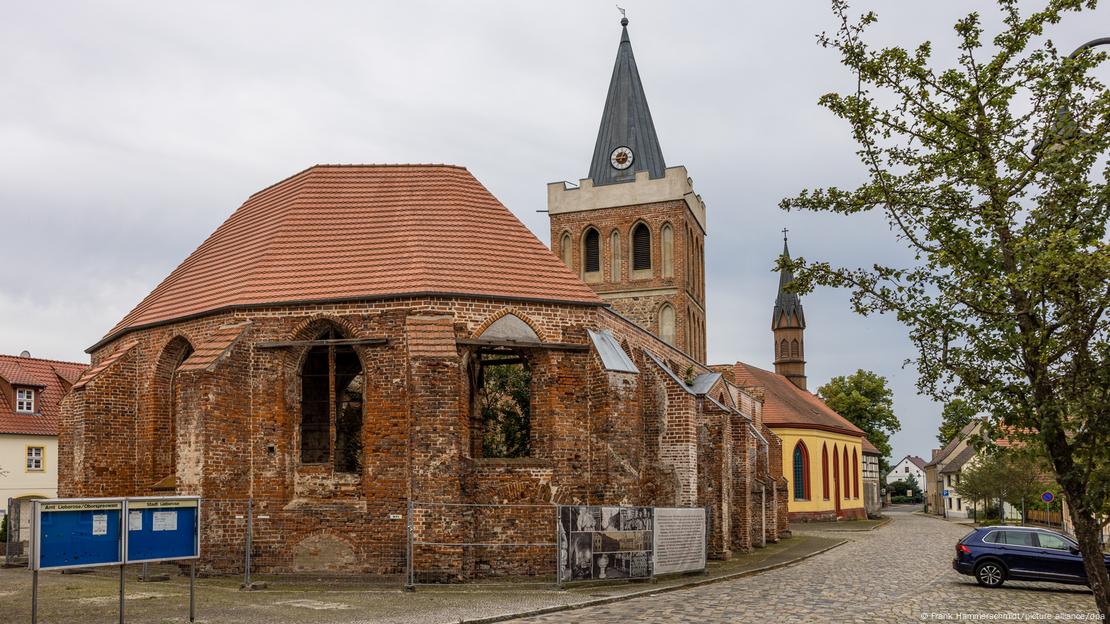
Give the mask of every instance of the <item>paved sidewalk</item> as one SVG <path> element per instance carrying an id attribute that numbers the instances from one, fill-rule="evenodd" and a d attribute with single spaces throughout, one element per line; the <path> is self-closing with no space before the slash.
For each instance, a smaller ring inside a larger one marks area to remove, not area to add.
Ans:
<path id="1" fill-rule="evenodd" d="M 795 537 L 725 562 L 710 562 L 709 573 L 659 579 L 657 583 L 588 584 L 561 590 L 543 586 L 529 588 L 476 585 L 421 587 L 415 592 L 402 592 L 398 587 L 348 580 L 284 579 L 269 577 L 270 589 L 257 592 L 239 592 L 239 577 L 197 579 L 197 621 L 217 624 L 326 623 L 344 624 L 369 623 L 428 624 L 495 621 L 519 615 L 627 599 L 636 595 L 657 594 L 751 574 L 796 562 L 842 544 L 844 539 L 809 535 Z M 40 573 L 40 624 L 90 624 L 116 621 L 118 598 L 118 574 L 109 569 L 88 574 Z M 140 583 L 136 581 L 139 567 L 127 568 L 127 622 L 187 623 L 188 605 L 188 578 L 175 575 L 166 583 Z M 31 573 L 25 569 L 0 569 L 0 621 L 16 623 L 29 622 Z"/>
<path id="2" fill-rule="evenodd" d="M 532 624 L 565 624 L 579 622 L 591 624 L 680 624 L 734 624 L 746 622 L 848 622 L 858 624 L 936 621 L 1050 621 L 1090 619 L 1095 607 L 1091 592 L 1083 587 L 1011 581 L 996 590 L 979 587 L 974 580 L 951 570 L 955 542 L 967 532 L 967 527 L 918 515 L 906 510 L 891 510 L 892 523 L 876 530 L 861 532 L 823 532 L 819 535 L 848 539 L 848 543 L 794 566 L 785 567 L 749 577 L 671 593 L 650 595 L 616 603 L 518 620 Z"/>

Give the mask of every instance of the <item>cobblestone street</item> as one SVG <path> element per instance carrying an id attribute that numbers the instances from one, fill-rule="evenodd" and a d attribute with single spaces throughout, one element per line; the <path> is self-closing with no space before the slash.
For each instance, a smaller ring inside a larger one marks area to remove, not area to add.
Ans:
<path id="1" fill-rule="evenodd" d="M 941 621 L 965 614 L 1053 614 L 1095 613 L 1094 599 L 1087 588 L 1046 583 L 1008 582 L 1000 589 L 989 590 L 979 587 L 971 577 L 955 574 L 950 565 L 956 541 L 969 531 L 967 527 L 903 511 L 893 511 L 891 524 L 870 532 L 835 532 L 851 542 L 798 564 L 746 578 L 573 611 L 517 620 L 530 623 L 578 622 L 594 624 L 617 623 L 732 622 L 888 622 Z"/>

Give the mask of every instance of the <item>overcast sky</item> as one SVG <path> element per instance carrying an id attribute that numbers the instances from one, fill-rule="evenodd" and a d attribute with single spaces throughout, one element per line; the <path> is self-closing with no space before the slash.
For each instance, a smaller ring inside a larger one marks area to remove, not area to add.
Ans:
<path id="1" fill-rule="evenodd" d="M 85 352 L 255 191 L 316 163 L 442 162 L 465 165 L 543 241 L 548 241 L 545 183 L 586 176 L 621 30 L 613 2 L 410 2 L 6 2 L 0 24 L 0 210 L 5 232 L 0 248 L 0 352 L 87 362 Z M 815 34 L 836 27 L 826 1 L 681 3 L 625 0 L 633 46 L 667 164 L 686 166 L 707 206 L 709 236 L 706 244 L 709 361 L 717 363 L 741 360 L 770 369 L 773 355 L 769 322 L 778 277 L 770 272 L 787 226 L 794 254 L 851 266 L 904 261 L 907 256 L 878 214 L 851 218 L 779 211 L 778 201 L 805 188 L 856 183 L 863 178 L 846 126 L 815 104 L 821 93 L 855 87 L 834 54 L 815 45 Z M 805 297 L 808 373 L 811 388 L 864 367 L 890 380 L 902 429 L 893 439 L 895 461 L 909 452 L 929 458 L 941 407 L 916 394 L 914 372 L 901 364 L 915 352 L 894 318 L 861 318 L 849 311 L 846 293 L 824 290 Z M 932 39 L 940 62 L 951 60 L 952 22 L 970 7 L 994 15 L 992 2 L 869 0 L 880 19 L 871 40 L 909 45 Z M 1065 50 L 1110 31 L 1110 11 L 1103 9 L 1062 23 L 1050 36 Z"/>

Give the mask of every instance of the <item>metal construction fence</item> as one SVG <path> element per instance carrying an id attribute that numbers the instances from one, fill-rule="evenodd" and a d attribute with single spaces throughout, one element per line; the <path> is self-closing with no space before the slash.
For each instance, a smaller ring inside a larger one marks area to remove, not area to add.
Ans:
<path id="1" fill-rule="evenodd" d="M 26 525 L 27 520 L 22 511 L 29 503 L 27 499 L 17 498 L 7 498 L 6 513 L 7 529 L 4 544 L 4 564 L 9 567 L 26 563 L 26 556 L 29 536 Z"/>
<path id="2" fill-rule="evenodd" d="M 203 575 L 242 575 L 242 586 L 254 589 L 259 582 L 276 582 L 301 577 L 328 578 L 330 582 L 412 588 L 420 586 L 462 584 L 560 585 L 565 582 L 646 578 L 656 574 L 654 522 L 658 512 L 696 512 L 701 514 L 683 530 L 686 550 L 696 544 L 704 568 L 708 516 L 703 509 L 602 506 L 560 506 L 552 504 L 490 504 L 414 501 L 375 502 L 339 498 L 304 500 L 254 498 L 232 499 L 205 498 L 201 500 L 200 555 L 196 571 Z M 9 530 L 5 544 L 5 564 L 26 564 L 27 530 L 21 530 L 21 501 L 11 499 L 8 503 Z M 686 569 L 699 558 L 678 561 Z"/>
<path id="3" fill-rule="evenodd" d="M 489 583 L 498 582 L 517 584 L 556 584 L 558 506 L 550 504 L 486 504 L 421 502 L 415 501 L 410 503 L 407 515 L 408 552 L 411 563 L 406 574 L 407 587 L 464 581 Z"/>

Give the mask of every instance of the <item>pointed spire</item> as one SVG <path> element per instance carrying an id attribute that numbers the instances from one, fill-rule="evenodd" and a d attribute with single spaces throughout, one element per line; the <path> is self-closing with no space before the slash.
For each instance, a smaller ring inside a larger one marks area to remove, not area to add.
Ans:
<path id="1" fill-rule="evenodd" d="M 792 271 L 789 267 L 785 266 L 780 270 L 780 279 L 773 312 L 772 329 L 777 329 L 781 327 L 796 327 L 805 328 L 805 320 L 800 298 L 796 293 L 787 292 L 786 288 L 794 279 Z M 789 262 L 790 258 L 786 233 L 787 235 L 788 229 L 783 229 L 784 243 L 782 257 Z"/>
<path id="2" fill-rule="evenodd" d="M 666 167 L 638 71 L 627 30 L 628 18 L 621 18 L 622 33 L 590 167 L 590 178 L 596 186 L 634 180 L 636 171 L 648 171 L 651 178 L 664 178 Z M 631 151 L 632 164 L 624 169 L 618 169 L 610 163 L 615 150 L 622 147 Z"/>

